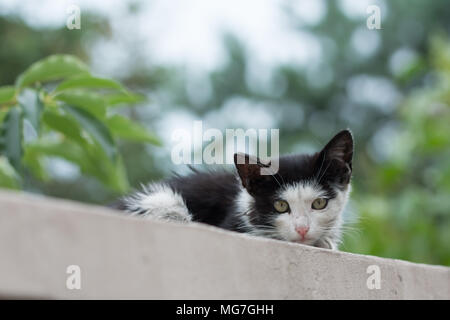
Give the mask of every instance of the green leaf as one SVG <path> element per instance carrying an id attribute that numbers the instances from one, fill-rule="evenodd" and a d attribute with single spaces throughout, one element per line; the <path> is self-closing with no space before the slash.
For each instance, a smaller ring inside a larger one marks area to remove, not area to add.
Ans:
<path id="1" fill-rule="evenodd" d="M 46 109 L 43 115 L 43 121 L 46 125 L 52 129 L 61 133 L 66 137 L 75 141 L 80 144 L 84 144 L 86 141 L 82 134 L 82 129 L 76 120 L 71 116 L 67 114 L 62 114 L 57 110 L 52 110 Z"/>
<path id="2" fill-rule="evenodd" d="M 38 135 L 40 133 L 40 129 L 41 115 L 43 110 L 43 106 L 39 98 L 39 94 L 36 90 L 26 89 L 19 94 L 18 100 L 19 104 L 23 111 L 24 118 L 28 120 L 31 124 Z"/>
<path id="3" fill-rule="evenodd" d="M 118 137 L 125 139 L 136 141 L 146 142 L 151 143 L 157 145 L 161 145 L 160 140 L 154 135 L 150 133 L 143 127 L 120 115 L 116 114 L 106 120 L 106 123 L 112 134 Z"/>
<path id="4" fill-rule="evenodd" d="M 123 86 L 118 82 L 113 80 L 102 78 L 95 77 L 88 75 L 84 75 L 79 77 L 69 79 L 59 84 L 55 90 L 55 92 L 58 92 L 69 89 L 84 88 L 98 88 L 102 89 L 125 90 Z"/>
<path id="5" fill-rule="evenodd" d="M 130 187 L 124 163 L 122 158 L 120 154 L 115 163 L 111 164 L 111 168 L 107 169 L 112 173 L 109 177 L 109 180 L 112 186 L 114 186 L 115 190 L 116 190 L 122 193 L 125 193 L 129 191 Z"/>
<path id="6" fill-rule="evenodd" d="M 19 189 L 20 187 L 20 177 L 15 170 L 11 165 L 6 157 L 0 156 L 0 187 L 4 188 L 13 189 Z"/>
<path id="7" fill-rule="evenodd" d="M 0 124 L 2 123 L 4 119 L 8 112 L 8 110 L 0 110 Z"/>
<path id="8" fill-rule="evenodd" d="M 63 158 L 71 162 L 76 164 L 86 173 L 91 174 L 95 174 L 96 168 L 89 161 L 89 156 L 82 147 L 68 140 L 55 141 L 47 139 L 42 139 L 38 141 L 27 145 L 26 150 L 26 154 L 32 153 L 35 157 L 40 156 L 51 156 Z"/>
<path id="9" fill-rule="evenodd" d="M 113 106 L 125 104 L 133 104 L 141 102 L 146 100 L 146 97 L 141 95 L 128 93 L 124 93 L 122 94 L 114 94 L 105 96 L 106 104 L 109 106 Z"/>
<path id="10" fill-rule="evenodd" d="M 20 168 L 22 153 L 22 117 L 20 108 L 16 106 L 10 109 L 5 117 L 3 122 L 0 127 L 0 152 L 5 155 L 16 170 Z"/>
<path id="11" fill-rule="evenodd" d="M 75 57 L 68 55 L 52 55 L 31 65 L 25 72 L 20 75 L 16 82 L 16 88 L 20 89 L 33 83 L 38 82 L 42 82 L 55 80 L 67 77 L 71 77 L 78 76 L 82 74 L 89 74 L 88 68 L 82 61 Z"/>
<path id="12" fill-rule="evenodd" d="M 79 90 L 72 90 L 70 91 L 64 91 L 59 94 L 55 95 L 55 99 L 66 103 L 70 105 L 82 108 L 92 114 L 99 118 L 103 118 L 106 113 L 106 105 L 105 101 L 102 96 L 96 93 Z"/>
<path id="13" fill-rule="evenodd" d="M 86 145 L 83 147 L 69 140 L 53 141 L 41 139 L 41 140 L 27 146 L 27 151 L 43 157 L 59 157 L 71 162 L 78 166 L 83 174 L 97 178 L 100 181 L 106 186 L 116 191 L 123 193 L 129 189 L 128 181 L 123 163 L 120 156 L 114 161 L 111 161 L 102 150 L 91 145 Z"/>
<path id="14" fill-rule="evenodd" d="M 63 107 L 64 111 L 74 118 L 81 126 L 100 146 L 104 151 L 109 158 L 114 161 L 117 156 L 117 148 L 108 128 L 99 120 L 83 109 L 73 106 L 65 105 Z"/>
<path id="15" fill-rule="evenodd" d="M 0 103 L 4 103 L 7 102 L 12 101 L 15 95 L 15 87 L 11 86 L 3 86 L 5 87 L 0 87 Z"/>
<path id="16" fill-rule="evenodd" d="M 22 159 L 23 165 L 36 177 L 44 181 L 49 181 L 50 178 L 45 168 L 42 155 L 38 152 L 36 152 L 33 148 L 29 148 L 29 145 L 35 143 L 32 142 L 24 146 L 24 155 Z"/>

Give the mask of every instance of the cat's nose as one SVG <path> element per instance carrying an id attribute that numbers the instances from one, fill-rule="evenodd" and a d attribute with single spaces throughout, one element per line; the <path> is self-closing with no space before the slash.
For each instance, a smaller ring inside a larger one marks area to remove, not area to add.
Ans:
<path id="1" fill-rule="evenodd" d="M 302 237 L 303 240 L 305 236 L 309 230 L 309 226 L 300 226 L 295 228 L 296 232 Z"/>

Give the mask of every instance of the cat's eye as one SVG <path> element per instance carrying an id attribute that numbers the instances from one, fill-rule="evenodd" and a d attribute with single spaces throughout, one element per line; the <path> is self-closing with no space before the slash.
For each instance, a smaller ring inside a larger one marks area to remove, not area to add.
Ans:
<path id="1" fill-rule="evenodd" d="M 274 202 L 274 207 L 276 211 L 280 213 L 284 213 L 288 211 L 289 209 L 289 205 L 286 201 L 282 200 L 278 200 Z"/>
<path id="2" fill-rule="evenodd" d="M 312 209 L 318 210 L 322 210 L 323 209 L 327 206 L 328 202 L 328 199 L 324 198 L 318 198 L 314 200 L 312 204 Z"/>

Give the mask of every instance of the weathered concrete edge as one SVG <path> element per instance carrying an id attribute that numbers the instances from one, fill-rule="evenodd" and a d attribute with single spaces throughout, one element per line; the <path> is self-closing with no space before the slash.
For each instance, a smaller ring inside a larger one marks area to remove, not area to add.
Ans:
<path id="1" fill-rule="evenodd" d="M 332 251 L 273 240 L 247 236 L 200 224 L 183 225 L 156 221 L 146 221 L 125 216 L 106 208 L 28 194 L 0 191 L 0 296 L 6 297 L 99 298 L 220 298 L 225 299 L 240 298 L 257 299 L 264 298 L 305 299 L 324 298 L 388 299 L 395 298 L 431 298 L 450 299 L 450 268 L 413 263 L 399 260 Z M 116 267 L 102 271 L 103 277 L 95 271 L 102 262 L 102 258 L 91 264 L 92 255 L 77 237 L 76 232 L 81 233 L 92 225 L 112 227 L 116 232 L 106 229 L 104 234 L 93 234 L 91 229 L 84 236 L 97 236 L 104 242 L 98 247 L 93 246 L 106 260 L 123 259 L 123 249 L 132 251 L 140 247 L 134 258 L 145 252 L 158 253 L 165 259 L 155 259 L 150 262 L 126 262 L 123 270 Z M 94 277 L 90 278 L 92 286 L 79 291 L 69 291 L 64 287 L 66 274 L 60 271 L 74 255 L 67 252 L 72 250 Z M 382 279 L 382 290 L 367 290 L 365 268 L 369 265 L 378 265 L 388 276 Z M 58 236 L 62 246 L 49 245 L 56 240 L 41 233 L 27 239 L 19 237 L 21 227 L 32 228 L 36 221 Z M 151 283 L 150 288 L 127 284 L 139 272 L 145 283 Z M 130 243 L 120 247 L 121 239 L 115 235 L 123 226 L 129 232 L 124 239 L 132 239 Z M 191 268 L 180 268 L 180 261 L 171 262 L 175 255 L 183 255 L 181 261 L 192 263 Z M 190 246 L 170 239 L 176 234 L 183 234 L 182 239 L 190 239 Z M 68 235 L 69 243 L 65 245 L 66 237 L 59 229 L 74 227 L 75 232 Z M 125 273 L 125 280 L 114 284 L 108 283 L 108 277 L 114 278 Z M 216 280 L 230 270 L 235 270 L 223 281 Z M 40 259 L 57 262 L 40 265 Z M 38 250 L 43 255 L 33 256 L 31 251 Z M 199 258 L 206 263 L 200 265 L 192 257 Z M 225 244 L 236 250 L 227 251 Z M 12 228 L 5 230 L 9 220 Z M 218 248 L 214 241 L 225 245 Z M 228 264 L 226 269 L 221 268 L 220 264 Z M 208 273 L 203 282 L 200 277 Z M 280 257 L 285 260 L 272 262 Z M 218 256 L 214 256 L 218 250 L 222 250 Z M 230 263 L 237 256 L 241 258 Z M 167 243 L 166 249 L 160 246 Z M 253 258 L 259 260 L 255 265 Z M 258 257 L 251 255 L 259 253 Z"/>

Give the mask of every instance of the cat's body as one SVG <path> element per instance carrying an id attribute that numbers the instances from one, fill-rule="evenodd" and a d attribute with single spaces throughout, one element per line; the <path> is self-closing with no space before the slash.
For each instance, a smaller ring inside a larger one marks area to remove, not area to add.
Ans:
<path id="1" fill-rule="evenodd" d="M 162 182 L 150 183 L 141 190 L 121 200 L 119 208 L 133 214 L 149 218 L 166 219 L 187 222 L 194 221 L 212 225 L 229 230 L 332 249 L 336 249 L 341 237 L 342 213 L 350 191 L 350 179 L 352 168 L 353 140 L 349 131 L 345 130 L 335 136 L 322 151 L 312 155 L 296 155 L 280 157 L 278 173 L 271 175 L 261 175 L 261 168 L 269 167 L 257 159 L 241 154 L 235 154 L 236 173 L 225 171 L 202 172 L 194 170 L 187 176 L 175 176 Z"/>

